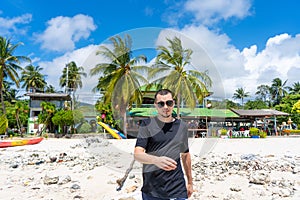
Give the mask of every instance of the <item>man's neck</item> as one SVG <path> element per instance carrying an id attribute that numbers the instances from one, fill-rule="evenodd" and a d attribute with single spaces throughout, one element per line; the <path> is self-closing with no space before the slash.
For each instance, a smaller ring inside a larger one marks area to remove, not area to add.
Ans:
<path id="1" fill-rule="evenodd" d="M 174 120 L 174 119 L 171 115 L 167 117 L 165 117 L 158 115 L 157 118 L 161 121 L 165 123 L 173 122 Z"/>

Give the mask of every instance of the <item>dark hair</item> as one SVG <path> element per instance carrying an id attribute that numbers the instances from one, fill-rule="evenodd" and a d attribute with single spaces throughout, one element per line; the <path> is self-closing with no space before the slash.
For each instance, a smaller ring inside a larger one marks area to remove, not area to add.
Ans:
<path id="1" fill-rule="evenodd" d="M 155 102 L 156 100 L 156 98 L 158 94 L 161 95 L 166 95 L 170 93 L 172 96 L 173 98 L 173 93 L 168 89 L 162 89 L 158 90 L 155 94 L 154 99 L 155 97 Z"/>

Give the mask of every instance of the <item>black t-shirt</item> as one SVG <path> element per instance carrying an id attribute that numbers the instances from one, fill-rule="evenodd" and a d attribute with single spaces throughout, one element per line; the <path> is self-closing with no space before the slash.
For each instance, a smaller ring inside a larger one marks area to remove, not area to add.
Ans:
<path id="1" fill-rule="evenodd" d="M 189 151 L 188 144 L 188 131 L 186 123 L 180 120 L 176 119 L 172 122 L 168 123 L 161 122 L 157 117 L 143 120 L 140 125 L 139 131 L 136 143 L 136 145 L 144 148 L 148 154 L 159 156 L 165 156 L 169 157 L 173 159 L 177 162 L 177 168 L 171 171 L 167 171 L 160 169 L 154 165 L 147 164 L 143 164 L 143 184 L 142 191 L 147 194 L 154 197 L 163 198 L 187 198 L 187 193 L 185 181 L 180 160 L 180 153 L 185 153 Z"/>

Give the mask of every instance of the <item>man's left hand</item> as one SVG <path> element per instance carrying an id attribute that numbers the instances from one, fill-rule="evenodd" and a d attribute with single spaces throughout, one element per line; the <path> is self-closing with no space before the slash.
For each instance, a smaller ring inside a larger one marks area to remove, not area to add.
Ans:
<path id="1" fill-rule="evenodd" d="M 188 197 L 192 197 L 191 196 L 194 191 L 193 188 L 193 184 L 187 184 L 187 189 Z"/>

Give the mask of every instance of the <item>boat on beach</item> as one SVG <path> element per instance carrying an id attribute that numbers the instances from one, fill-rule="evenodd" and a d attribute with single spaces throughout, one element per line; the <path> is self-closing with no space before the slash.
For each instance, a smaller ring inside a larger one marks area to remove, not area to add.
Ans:
<path id="1" fill-rule="evenodd" d="M 13 140 L 15 139 L 9 140 L 4 140 L 0 141 L 0 148 L 12 147 L 17 146 L 32 145 L 40 143 L 43 139 L 42 137 L 38 137 L 36 138 L 25 138 L 19 139 Z"/>

